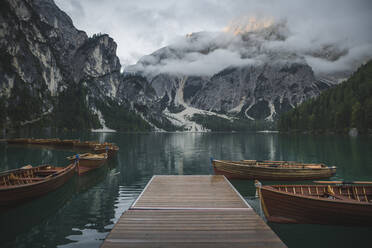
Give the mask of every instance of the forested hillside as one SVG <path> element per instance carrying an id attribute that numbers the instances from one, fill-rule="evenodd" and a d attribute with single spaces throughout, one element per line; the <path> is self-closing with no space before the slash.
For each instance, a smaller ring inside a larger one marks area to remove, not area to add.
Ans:
<path id="1" fill-rule="evenodd" d="M 351 128 L 357 128 L 361 133 L 371 132 L 372 126 L 372 60 L 359 68 L 348 80 L 333 88 L 325 91 L 319 97 L 307 101 L 282 116 L 278 122 L 278 126 L 281 131 L 303 131 L 324 132 L 328 131 L 333 132 L 346 132 Z"/>

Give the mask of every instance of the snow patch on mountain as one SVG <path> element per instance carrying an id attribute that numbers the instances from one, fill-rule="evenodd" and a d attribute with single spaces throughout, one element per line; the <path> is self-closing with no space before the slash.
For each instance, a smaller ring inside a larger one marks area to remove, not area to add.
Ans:
<path id="1" fill-rule="evenodd" d="M 99 119 L 99 121 L 102 127 L 101 129 L 91 129 L 91 132 L 103 132 L 101 133 L 110 132 L 116 132 L 116 130 L 111 129 L 107 127 L 105 121 L 101 112 L 101 111 L 94 109 L 93 112 L 96 113 Z"/>
<path id="2" fill-rule="evenodd" d="M 174 113 L 170 112 L 167 107 L 163 112 L 163 113 L 167 118 L 168 120 L 172 122 L 175 126 L 182 127 L 186 130 L 184 131 L 193 132 L 206 132 L 210 131 L 209 129 L 205 128 L 201 125 L 196 123 L 196 122 L 191 120 L 193 116 L 193 115 L 198 114 L 206 116 L 215 116 L 226 119 L 230 121 L 232 121 L 237 118 L 226 116 L 228 115 L 218 114 L 210 111 L 204 110 L 199 109 L 187 106 L 186 105 L 184 110 L 178 113 Z"/>
<path id="3" fill-rule="evenodd" d="M 274 121 L 274 118 L 273 118 L 276 113 L 274 103 L 273 105 L 272 100 L 271 102 L 270 100 L 268 105 L 270 109 L 270 114 L 269 116 L 265 118 L 265 120 L 270 121 Z"/>
<path id="4" fill-rule="evenodd" d="M 239 104 L 238 106 L 237 104 L 237 106 L 233 108 L 228 111 L 230 113 L 237 113 L 241 112 L 242 109 L 245 103 L 246 98 L 244 95 L 242 99 Z"/>

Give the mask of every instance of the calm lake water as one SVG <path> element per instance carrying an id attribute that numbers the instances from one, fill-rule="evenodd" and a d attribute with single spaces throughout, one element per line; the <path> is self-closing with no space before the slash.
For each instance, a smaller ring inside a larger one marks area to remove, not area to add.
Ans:
<path id="1" fill-rule="evenodd" d="M 332 179 L 357 180 L 372 180 L 372 137 L 351 138 L 346 136 L 325 136 L 237 133 L 139 133 L 135 134 L 119 133 L 65 133 L 56 135 L 51 133 L 28 133 L 21 135 L 38 138 L 54 137 L 65 138 L 79 138 L 83 140 L 93 140 L 113 142 L 119 145 L 120 149 L 116 158 L 108 162 L 108 166 L 81 177 L 76 177 L 60 189 L 46 196 L 0 215 L 0 247 L 99 247 L 110 230 L 121 215 L 133 202 L 153 175 L 165 174 L 180 175 L 203 174 L 213 174 L 210 162 L 210 157 L 218 159 L 247 159 L 288 160 L 308 162 L 321 162 L 338 167 L 336 176 Z M 372 228 L 315 225 L 269 224 L 272 228 L 289 247 L 370 247 L 372 239 Z M 27 164 L 38 165 L 42 164 L 67 165 L 65 157 L 77 153 L 73 151 L 29 146 L 19 146 L 0 143 L 0 171 L 21 167 Z M 255 196 L 253 181 L 232 180 L 233 184 L 255 210 L 262 216 L 258 200 Z M 267 184 L 276 182 L 264 182 Z"/>

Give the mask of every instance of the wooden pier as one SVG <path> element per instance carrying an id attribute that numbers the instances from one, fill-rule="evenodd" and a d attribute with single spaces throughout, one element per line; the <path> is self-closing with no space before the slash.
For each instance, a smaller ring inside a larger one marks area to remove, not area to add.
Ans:
<path id="1" fill-rule="evenodd" d="M 287 247 L 254 211 L 241 196 L 224 176 L 154 176 L 134 203 L 121 217 L 103 243 L 102 248 L 135 247 L 225 247 Z"/>

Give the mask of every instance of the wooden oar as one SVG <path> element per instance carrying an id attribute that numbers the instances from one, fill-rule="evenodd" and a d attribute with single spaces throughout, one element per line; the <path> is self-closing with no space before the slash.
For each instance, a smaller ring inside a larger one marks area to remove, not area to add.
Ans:
<path id="1" fill-rule="evenodd" d="M 370 181 L 350 181 L 352 182 L 344 181 L 313 181 L 314 183 L 325 184 L 372 184 L 372 182 Z"/>

